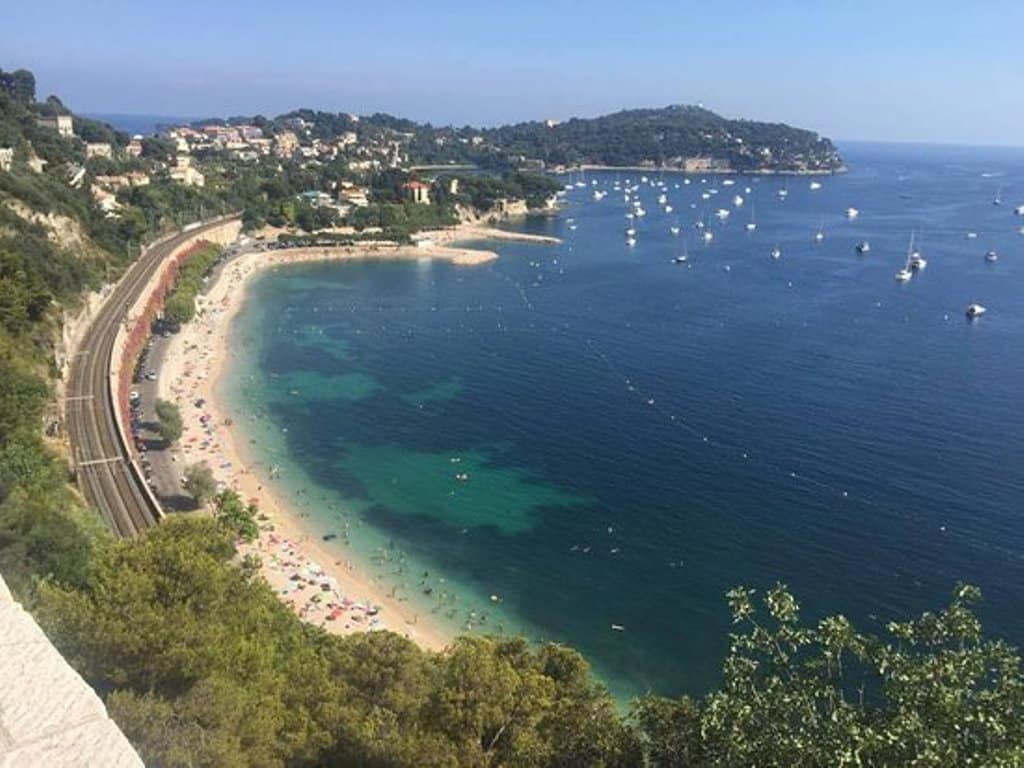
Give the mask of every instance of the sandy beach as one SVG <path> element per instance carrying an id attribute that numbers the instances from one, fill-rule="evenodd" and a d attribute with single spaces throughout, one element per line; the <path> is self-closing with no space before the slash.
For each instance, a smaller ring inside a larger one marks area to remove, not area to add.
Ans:
<path id="1" fill-rule="evenodd" d="M 237 353 L 232 350 L 229 337 L 231 321 L 243 303 L 246 282 L 260 269 L 300 262 L 358 259 L 444 259 L 460 265 L 482 264 L 498 257 L 491 251 L 445 247 L 433 244 L 425 246 L 368 246 L 336 248 L 306 248 L 243 253 L 224 265 L 199 302 L 197 317 L 172 338 L 159 379 L 160 396 L 179 404 L 184 420 L 184 432 L 174 452 L 174 460 L 182 472 L 187 465 L 207 461 L 219 483 L 236 490 L 243 499 L 255 502 L 266 519 L 261 521 L 261 534 L 255 542 L 241 546 L 239 551 L 258 555 L 262 563 L 262 574 L 275 593 L 303 619 L 337 635 L 384 628 L 402 634 L 426 649 L 441 650 L 452 640 L 452 632 L 421 616 L 411 604 L 393 596 L 384 583 L 358 564 L 332 554 L 316 535 L 305 529 L 301 515 L 290 509 L 246 454 L 243 437 L 217 399 L 214 385 L 223 369 Z M 467 239 L 478 235 L 461 233 L 451 239 Z"/>

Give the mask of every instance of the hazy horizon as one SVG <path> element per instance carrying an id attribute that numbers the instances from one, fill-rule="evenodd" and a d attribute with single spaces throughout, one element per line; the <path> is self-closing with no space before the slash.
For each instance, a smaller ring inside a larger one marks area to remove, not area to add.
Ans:
<path id="1" fill-rule="evenodd" d="M 365 13 L 338 7 L 307 9 L 253 1 L 242 10 L 188 1 L 156 10 L 116 0 L 97 9 L 64 1 L 9 8 L 1 34 L 5 69 L 24 67 L 36 72 L 40 97 L 56 93 L 74 110 L 85 113 L 181 116 L 276 115 L 299 107 L 360 113 L 386 112 L 426 123 L 482 126 L 549 118 L 587 117 L 632 108 L 699 103 L 727 117 L 788 123 L 838 140 L 1012 146 L 1024 144 L 1016 125 L 1024 115 L 1011 61 L 1020 61 L 1015 31 L 1024 19 L 1024 7 L 1001 1 L 961 10 L 917 2 L 895 5 L 871 0 L 856 7 L 807 8 L 788 0 L 769 7 L 744 2 L 726 9 L 640 1 L 624 13 L 621 5 L 595 0 L 584 15 L 573 4 L 525 2 L 517 7 L 491 9 L 454 1 L 426 8 L 397 4 Z"/>

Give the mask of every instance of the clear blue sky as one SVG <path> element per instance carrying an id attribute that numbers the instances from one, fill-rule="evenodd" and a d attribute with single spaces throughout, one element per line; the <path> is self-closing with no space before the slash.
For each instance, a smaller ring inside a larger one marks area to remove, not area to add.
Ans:
<path id="1" fill-rule="evenodd" d="M 729 116 L 790 122 L 838 138 L 1024 145 L 1024 3 L 1000 0 L 849 2 L 713 0 L 694 2 L 519 0 L 499 3 L 435 0 L 431 2 L 214 0 L 6 2 L 0 21 L 0 68 L 28 67 L 36 72 L 41 94 L 58 93 L 77 111 L 181 115 L 274 114 L 301 106 L 366 113 L 378 110 L 437 123 L 492 124 L 523 119 L 600 114 L 622 108 L 698 102 Z"/>

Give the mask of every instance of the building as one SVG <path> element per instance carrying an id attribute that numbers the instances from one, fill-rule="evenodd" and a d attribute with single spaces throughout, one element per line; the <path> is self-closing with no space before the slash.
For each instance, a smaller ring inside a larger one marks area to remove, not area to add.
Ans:
<path id="1" fill-rule="evenodd" d="M 105 189 L 109 189 L 113 190 L 132 187 L 145 186 L 150 184 L 150 178 L 146 173 L 139 171 L 135 171 L 119 175 L 102 175 L 96 176 L 95 181 L 97 185 Z"/>
<path id="2" fill-rule="evenodd" d="M 73 118 L 68 115 L 57 115 L 59 116 L 37 118 L 37 124 L 43 127 L 49 128 L 56 131 L 60 136 L 68 138 L 74 136 L 73 123 Z"/>
<path id="3" fill-rule="evenodd" d="M 402 185 L 402 191 L 406 199 L 418 204 L 430 204 L 430 197 L 431 185 L 417 180 L 412 180 Z"/>
<path id="4" fill-rule="evenodd" d="M 205 178 L 203 174 L 191 166 L 191 158 L 187 155 L 178 155 L 175 167 L 169 171 L 169 175 L 171 179 L 180 183 L 186 186 L 195 186 L 202 187 L 205 183 Z"/>
<path id="5" fill-rule="evenodd" d="M 43 172 L 47 164 L 47 161 L 41 158 L 32 150 L 27 159 L 27 163 L 30 169 L 38 174 Z"/>
<path id="6" fill-rule="evenodd" d="M 14 152 L 13 148 L 0 147 L 0 171 L 10 171 L 13 162 Z"/>
<path id="7" fill-rule="evenodd" d="M 338 193 L 338 197 L 339 203 L 345 204 L 357 207 L 367 207 L 369 204 L 367 189 L 353 185 L 349 182 L 342 182 L 342 187 Z"/>
<path id="8" fill-rule="evenodd" d="M 299 141 L 295 133 L 288 130 L 277 135 L 274 140 L 274 151 L 275 155 L 283 159 L 290 159 L 299 147 Z"/>
<path id="9" fill-rule="evenodd" d="M 99 696 L 68 664 L 29 614 L 13 598 L 0 577 L 0 728 L 0 766 L 103 766 L 107 768 L 142 768 L 143 763 L 125 737 L 110 718 Z"/>
<path id="10" fill-rule="evenodd" d="M 126 156 L 133 158 L 137 158 L 141 156 L 143 149 L 142 142 L 144 138 L 140 135 L 134 135 L 125 150 Z"/>
<path id="11" fill-rule="evenodd" d="M 113 155 L 112 144 L 105 142 L 90 142 L 85 145 L 87 159 L 98 157 L 110 159 Z"/>

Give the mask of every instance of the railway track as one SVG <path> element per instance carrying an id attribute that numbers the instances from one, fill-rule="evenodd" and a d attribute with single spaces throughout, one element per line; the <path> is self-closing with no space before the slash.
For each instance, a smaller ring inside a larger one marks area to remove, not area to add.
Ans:
<path id="1" fill-rule="evenodd" d="M 222 219 L 182 232 L 147 249 L 116 285 L 87 330 L 72 361 L 66 397 L 66 423 L 77 482 L 89 503 L 96 507 L 113 533 L 122 538 L 134 537 L 160 520 L 164 514 L 132 457 L 132 450 L 117 425 L 117 383 L 113 373 L 113 352 L 118 331 L 127 314 L 160 266 L 177 247 L 198 234 L 222 224 Z"/>

